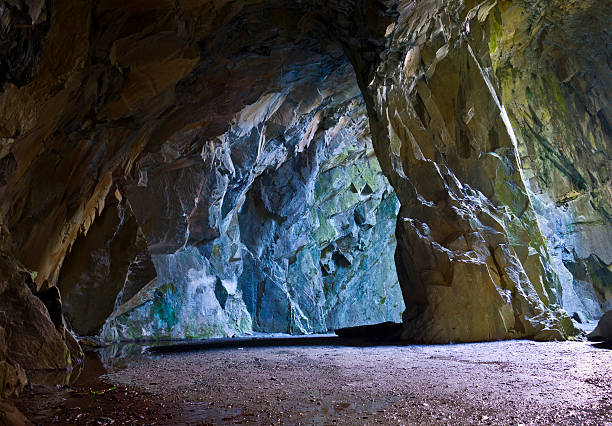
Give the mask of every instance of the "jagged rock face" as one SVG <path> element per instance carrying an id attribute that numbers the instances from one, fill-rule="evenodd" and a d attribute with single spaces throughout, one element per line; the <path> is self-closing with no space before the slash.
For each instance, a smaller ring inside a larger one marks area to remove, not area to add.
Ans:
<path id="1" fill-rule="evenodd" d="M 83 353 L 69 331 L 65 330 L 61 315 L 61 305 L 59 313 L 54 311 L 51 304 L 45 305 L 46 298 L 34 293 L 30 287 L 34 287 L 31 272 L 22 267 L 9 251 L 10 246 L 8 232 L 4 226 L 0 226 L 0 398 L 18 395 L 28 379 L 23 369 L 69 369 L 73 362 L 82 359 Z M 54 323 L 52 318 L 59 322 Z"/>
<path id="2" fill-rule="evenodd" d="M 320 332 L 349 325 L 399 319 L 403 304 L 393 262 L 394 243 L 393 228 L 398 206 L 396 198 L 379 168 L 367 136 L 367 128 L 361 107 L 338 113 L 333 117 L 322 117 L 323 126 L 330 126 L 299 155 L 272 172 L 259 177 L 249 192 L 238 218 L 243 248 L 243 271 L 238 282 L 251 313 L 255 319 L 254 328 L 261 331 Z"/>
<path id="3" fill-rule="evenodd" d="M 102 335 L 110 340 L 149 337 L 202 337 L 231 335 L 252 331 L 299 333 L 323 332 L 343 326 L 400 319 L 403 304 L 393 260 L 395 248 L 393 233 L 398 203 L 373 154 L 362 101 L 343 95 L 329 100 L 296 121 L 283 112 L 289 110 L 287 97 L 269 96 L 247 107 L 239 117 L 260 117 L 248 124 L 241 118 L 223 138 L 227 142 L 220 153 L 227 180 L 220 177 L 218 167 L 197 167 L 198 173 L 184 177 L 180 186 L 173 186 L 174 173 L 156 175 L 159 188 L 174 188 L 163 193 L 190 199 L 179 188 L 192 188 L 202 182 L 213 182 L 207 190 L 220 198 L 216 213 L 209 204 L 204 218 L 217 217 L 215 221 L 198 220 L 193 214 L 170 214 L 165 217 L 189 218 L 181 235 L 191 235 L 194 228 L 216 237 L 205 243 L 188 244 L 173 254 L 153 254 L 158 278 L 115 312 L 104 327 Z M 338 69 L 341 75 L 349 74 L 348 96 L 357 94 L 354 77 L 346 65 Z M 139 205 L 144 198 L 131 197 L 131 204 L 137 212 L 151 212 L 151 205 Z M 261 140 L 261 132 L 274 127 L 275 138 Z M 203 152 L 201 162 L 214 161 L 214 154 Z M 173 209 L 186 205 L 169 201 L 167 206 Z M 154 202 L 147 185 L 139 187 Z"/>
<path id="4" fill-rule="evenodd" d="M 383 168 L 396 190 L 402 206 L 397 225 L 398 248 L 396 261 L 406 303 L 404 337 L 431 342 L 488 340 L 513 337 L 562 338 L 572 328 L 569 319 L 559 309 L 561 289 L 550 263 L 546 245 L 539 229 L 535 214 L 521 177 L 520 161 L 516 156 L 514 135 L 505 110 L 499 99 L 497 81 L 488 70 L 491 64 L 488 43 L 488 21 L 496 7 L 495 2 L 432 2 L 406 3 L 391 33 L 391 46 L 365 91 L 374 111 L 370 115 L 373 141 Z"/>
<path id="5" fill-rule="evenodd" d="M 3 255 L 2 260 L 2 281 L 1 285 L 2 297 L 0 307 L 3 313 L 0 326 L 2 338 L 3 359 L 8 359 L 25 368 L 37 368 L 46 369 L 63 368 L 71 363 L 70 351 L 64 342 L 63 327 L 60 332 L 50 319 L 47 309 L 41 300 L 34 295 L 23 281 L 25 272 L 16 270 L 8 258 Z"/>
<path id="6" fill-rule="evenodd" d="M 117 191 L 110 191 L 104 209 L 87 233 L 76 240 L 71 252 L 63 264 L 58 281 L 58 286 L 63 296 L 62 301 L 66 318 L 74 331 L 81 335 L 96 335 L 105 321 L 115 308 L 127 301 L 157 276 L 148 250 L 146 242 L 130 209 Z"/>
<path id="7" fill-rule="evenodd" d="M 590 319 L 596 319 L 612 307 L 612 207 L 610 203 L 612 191 L 611 168 L 612 130 L 610 123 L 612 112 L 610 95 L 612 86 L 610 36 L 608 29 L 610 25 L 610 1 L 587 1 L 576 4 L 552 0 L 547 6 L 527 2 L 502 2 L 499 9 L 490 21 L 492 36 L 490 46 L 494 70 L 502 86 L 503 99 L 516 132 L 526 182 L 541 228 L 547 239 L 551 259 L 563 285 L 563 306 L 571 313 L 579 312 Z"/>
<path id="8" fill-rule="evenodd" d="M 303 152 L 271 173 L 264 174 L 255 182 L 238 217 L 243 241 L 243 273 L 238 281 L 255 319 L 255 329 L 263 331 L 321 332 L 351 324 L 399 319 L 402 302 L 393 263 L 394 242 L 392 236 L 397 208 L 397 202 L 373 155 L 361 106 L 338 112 L 332 117 L 321 115 L 320 134 Z"/>
<path id="9" fill-rule="evenodd" d="M 260 41 L 233 34 L 245 18 L 256 28 L 271 23 L 260 21 L 256 8 L 219 29 L 218 37 L 200 45 L 200 63 L 175 89 L 176 114 L 171 114 L 158 131 L 167 133 L 157 146 L 149 145 L 136 163 L 132 175 L 121 187 L 146 239 L 158 277 L 132 299 L 116 310 L 102 332 L 108 339 L 129 339 L 145 337 L 206 337 L 251 331 L 315 332 L 363 321 L 398 320 L 403 305 L 392 260 L 396 202 L 369 148 L 363 107 L 353 71 L 339 44 L 298 35 L 295 28 L 277 27 L 278 36 Z M 210 115 L 214 122 L 194 125 L 182 121 Z M 333 188 L 321 189 L 318 200 L 312 198 L 314 188 L 324 186 L 327 179 L 334 179 Z M 295 20 L 295 10 L 278 11 L 282 19 Z M 318 174 L 320 166 L 333 168 L 337 173 Z M 253 95 L 245 95 L 246 85 L 254 81 Z M 231 61 L 231 75 L 219 73 Z M 342 191 L 352 186 L 356 192 L 349 197 Z M 105 287 L 110 301 L 117 292 Z M 210 96 L 221 98 L 220 88 L 225 89 L 218 105 Z M 226 33 L 235 38 L 228 45 Z M 224 58 L 219 56 L 222 42 Z"/>
<path id="10" fill-rule="evenodd" d="M 0 101 L 0 217 L 12 235 L 11 255 L 36 273 L 36 292 L 59 282 L 71 322 L 85 334 L 98 329 L 111 310 L 102 332 L 106 338 L 183 337 L 234 334 L 249 330 L 313 332 L 361 321 L 393 319 L 402 307 L 389 254 L 393 251 L 393 230 L 388 227 L 401 203 L 395 231 L 397 272 L 406 308 L 404 337 L 429 342 L 467 341 L 522 337 L 545 339 L 566 337 L 573 327 L 559 306 L 577 299 L 591 315 L 609 299 L 609 160 L 609 129 L 605 51 L 594 48 L 594 63 L 576 72 L 569 61 L 557 77 L 569 98 L 564 116 L 556 114 L 557 91 L 542 71 L 556 70 L 546 58 L 556 41 L 540 30 L 539 9 L 523 3 L 459 1 L 219 1 L 81 2 L 55 0 L 47 11 L 49 26 L 36 29 L 25 44 L 2 57 L 3 63 L 20 64 L 19 78 L 6 74 Z M 559 15 L 552 0 L 544 2 L 542 22 L 560 23 L 550 33 L 568 29 L 572 39 L 590 30 L 579 23 L 601 9 L 594 3 L 567 5 Z M 19 40 L 12 19 L 2 21 L 2 40 Z M 89 297 L 101 302 L 86 314 L 80 303 Z M 584 136 L 593 150 L 559 136 Z M 567 59 L 577 48 L 575 43 L 556 56 Z M 365 115 L 378 162 L 371 157 Z M 23 1 L 18 10 L 31 12 L 34 2 Z M 558 231 L 557 220 L 578 226 Z M 603 41 L 607 40 L 603 21 L 596 21 Z M 588 170 L 588 157 L 597 158 L 595 170 Z M 562 216 L 555 202 L 571 206 Z"/>
<path id="11" fill-rule="evenodd" d="M 375 147 L 403 205 L 398 224 L 398 272 L 402 283 L 411 283 L 404 293 L 410 298 L 405 315 L 408 325 L 405 335 L 431 341 L 498 338 L 511 335 L 536 336 L 565 328 L 550 313 L 562 305 L 572 311 L 582 308 L 594 316 L 602 315 L 599 305 L 609 305 L 610 270 L 609 173 L 609 102 L 606 97 L 610 83 L 608 44 L 606 5 L 596 2 L 568 5 L 561 2 L 445 2 L 426 2 L 398 7 L 401 13 L 392 34 L 391 52 L 384 58 L 369 89 L 378 114 L 371 117 Z M 572 56 L 593 32 L 597 41 L 581 52 L 583 61 Z M 503 104 L 510 105 L 511 121 Z M 568 208 L 581 191 L 584 195 Z M 484 304 L 474 308 L 476 299 Z"/>
<path id="12" fill-rule="evenodd" d="M 182 4 L 167 17 L 169 5 L 163 2 L 120 8 L 113 1 L 94 4 L 57 1 L 54 6 L 40 66 L 34 82 L 22 89 L 8 85 L 3 97 L 6 161 L 9 179 L 3 187 L 3 215 L 15 239 L 14 250 L 24 263 L 38 272 L 37 281 L 40 287 L 58 280 L 65 295 L 66 312 L 78 332 L 88 333 L 97 328 L 110 307 L 125 301 L 115 299 L 132 253 L 116 254 L 132 237 L 123 231 L 111 206 L 106 205 L 117 189 L 138 222 L 159 277 L 142 291 L 155 288 L 155 294 L 174 289 L 181 295 L 171 296 L 181 308 L 195 299 L 202 307 L 213 304 L 211 318 L 231 310 L 227 322 L 234 323 L 237 332 L 251 328 L 235 285 L 242 266 L 235 258 L 238 224 L 237 213 L 250 186 L 265 170 L 279 166 L 309 144 L 318 131 L 322 109 L 332 109 L 358 96 L 355 79 L 340 44 L 318 33 L 325 28 L 316 18 L 324 9 L 305 2 L 296 5 L 256 4 L 241 2 Z M 203 336 L 232 333 L 232 327 L 211 331 L 207 319 L 194 330 L 181 331 L 173 313 L 168 314 L 169 321 L 143 328 L 151 335 Z M 401 301 L 388 296 L 385 289 L 398 286 L 388 260 L 393 244 L 380 244 L 387 249 L 385 282 L 381 283 L 375 308 L 386 320 L 385 300 L 401 310 Z M 187 284 L 195 281 L 202 283 L 190 297 Z M 67 33 L 80 34 L 78 43 L 69 42 Z M 355 292 L 361 281 L 353 279 L 349 290 Z M 236 31 L 247 23 L 253 34 Z M 65 46 L 71 46 L 71 55 L 59 54 Z M 229 256 L 217 263 L 216 252 Z M 336 300 L 325 309 L 342 306 Z M 382 198 L 382 192 L 363 200 Z M 262 6 L 270 13 L 263 17 Z M 46 123 L 44 117 L 57 118 Z"/>

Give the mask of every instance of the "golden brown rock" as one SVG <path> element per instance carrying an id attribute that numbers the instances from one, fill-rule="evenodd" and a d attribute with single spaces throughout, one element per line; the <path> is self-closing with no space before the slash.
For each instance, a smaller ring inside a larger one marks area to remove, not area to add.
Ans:
<path id="1" fill-rule="evenodd" d="M 382 166 L 395 188 L 402 204 L 397 227 L 398 247 L 396 261 L 406 303 L 404 338 L 429 342 L 472 341 L 522 337 L 563 339 L 572 329 L 568 318 L 558 311 L 560 301 L 553 293 L 559 288 L 557 278 L 548 265 L 548 255 L 521 177 L 520 163 L 516 155 L 513 130 L 499 98 L 496 80 L 486 70 L 490 63 L 486 25 L 488 17 L 496 10 L 493 3 L 474 4 L 423 2 L 404 7 L 391 37 L 392 46 L 406 55 L 405 66 L 395 57 L 382 62 L 369 86 L 366 97 L 377 110 L 370 118 L 373 140 Z M 406 75 L 407 66 L 413 74 Z"/>

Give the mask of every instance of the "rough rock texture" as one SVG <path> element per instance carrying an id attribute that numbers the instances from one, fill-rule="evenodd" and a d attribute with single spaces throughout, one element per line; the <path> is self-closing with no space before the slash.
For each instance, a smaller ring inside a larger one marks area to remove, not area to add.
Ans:
<path id="1" fill-rule="evenodd" d="M 251 331 L 251 318 L 235 286 L 224 292 L 225 296 L 223 305 L 216 299 L 217 288 L 225 288 L 212 271 L 210 263 L 195 247 L 189 247 L 171 255 L 154 255 L 153 259 L 158 273 L 158 277 L 114 312 L 102 329 L 102 337 L 108 340 L 125 340 L 143 338 L 193 338 L 215 336 L 228 336 Z"/>
<path id="2" fill-rule="evenodd" d="M 516 155 L 514 134 L 498 94 L 499 89 L 490 69 L 487 23 L 496 9 L 495 3 L 443 2 L 406 3 L 391 33 L 391 43 L 384 58 L 365 91 L 373 110 L 370 114 L 373 141 L 383 169 L 396 189 L 401 205 L 396 234 L 398 239 L 396 261 L 406 303 L 404 337 L 429 342 L 467 341 L 522 337 L 539 339 L 562 338 L 573 329 L 570 320 L 560 308 L 560 284 L 550 265 L 547 249 L 521 177 L 520 162 Z"/>
<path id="3" fill-rule="evenodd" d="M 31 368 L 54 369 L 65 368 L 72 363 L 69 349 L 64 340 L 63 324 L 59 331 L 51 321 L 46 307 L 29 289 L 26 285 L 19 286 L 13 283 L 18 280 L 23 281 L 23 273 L 11 268 L 11 264 L 3 257 L 1 266 L 2 278 L 2 298 L 0 303 L 2 336 L 2 345 L 7 359 L 19 364 L 24 368 Z"/>
<path id="4" fill-rule="evenodd" d="M 174 187 L 171 175 L 159 175 L 165 194 L 183 196 L 180 187 L 192 187 L 200 181 L 213 181 L 215 186 L 208 189 L 222 200 L 215 213 L 220 219 L 212 224 L 197 222 L 193 215 L 185 226 L 187 236 L 197 226 L 208 234 L 221 234 L 209 242 L 197 245 L 188 244 L 173 255 L 153 254 L 153 260 L 159 275 L 157 280 L 119 308 L 104 327 L 103 337 L 110 340 L 146 337 L 204 337 L 230 335 L 253 331 L 300 333 L 325 332 L 330 328 L 400 319 L 403 304 L 393 260 L 395 248 L 393 232 L 398 202 L 373 155 L 362 101 L 341 96 L 312 111 L 306 120 L 284 122 L 277 112 L 290 109 L 285 103 L 296 104 L 293 98 L 268 97 L 246 108 L 249 115 L 262 119 L 251 124 L 252 131 L 245 132 L 244 111 L 224 138 L 229 141 L 223 167 L 231 171 L 227 179 L 219 178 L 217 168 L 204 168 L 204 172 L 185 176 L 183 185 Z M 255 129 L 274 126 L 277 137 L 252 145 L 252 159 L 246 159 L 245 146 Z M 350 94 L 357 93 L 351 70 L 344 65 L 339 70 L 341 77 L 348 73 Z M 137 213 L 149 211 L 137 196 L 130 200 Z M 270 110 L 270 99 L 277 104 Z M 176 220 L 182 221 L 184 216 L 176 215 Z"/>
<path id="5" fill-rule="evenodd" d="M 547 239 L 551 260 L 563 286 L 563 306 L 571 313 L 580 312 L 590 319 L 596 319 L 612 307 L 612 155 L 612 108 L 611 103 L 612 75 L 610 68 L 612 61 L 610 25 L 612 1 L 589 0 L 581 2 L 502 2 L 489 21 L 491 36 L 489 44 L 494 70 L 502 86 L 503 99 L 516 133 L 526 183 L 542 230 Z"/>
<path id="6" fill-rule="evenodd" d="M 261 14 L 262 6 L 231 2 L 215 4 L 182 4 L 168 16 L 169 5 L 161 1 L 120 10 L 112 1 L 98 4 L 55 2 L 38 72 L 31 83 L 22 89 L 8 85 L 2 104 L 5 120 L 4 159 L 11 181 L 5 186 L 3 214 L 15 239 L 14 249 L 21 261 L 37 272 L 37 284 L 58 282 L 65 295 L 66 312 L 79 333 L 94 332 L 111 307 L 129 299 L 121 288 L 123 270 L 133 254 L 116 255 L 131 237 L 119 231 L 116 212 L 106 205 L 116 192 L 125 198 L 140 227 L 159 277 L 146 288 L 164 293 L 175 284 L 180 307 L 215 305 L 217 314 L 234 306 L 225 299 L 235 293 L 241 265 L 235 258 L 238 224 L 237 213 L 256 178 L 307 148 L 320 127 L 331 126 L 320 121 L 360 94 L 340 43 L 318 35 L 322 28 L 317 9 L 307 3 L 289 7 L 268 1 L 269 17 Z M 381 186 L 379 194 L 367 194 L 353 205 L 342 206 L 349 217 L 359 203 L 369 222 L 340 231 L 337 238 L 354 234 L 365 244 L 372 233 L 372 259 L 355 258 L 355 268 L 374 268 L 365 272 L 343 271 L 348 284 L 346 294 L 334 301 L 343 284 L 328 291 L 325 310 L 336 309 L 338 317 L 350 315 L 342 304 L 356 294 L 373 301 L 373 314 L 364 313 L 370 320 L 388 319 L 402 308 L 390 259 L 392 231 L 356 232 L 373 224 L 374 201 L 390 195 Z M 197 332 L 167 331 L 174 326 L 174 313 L 169 315 L 169 325 L 152 326 L 151 335 L 202 336 L 211 334 L 201 325 Z M 250 329 L 238 301 L 232 319 L 238 332 Z M 313 326 L 295 326 L 296 331 L 323 330 L 327 318 L 318 316 Z M 369 273 L 381 280 L 371 292 L 359 292 Z M 379 220 L 389 222 L 394 210 L 392 198 L 382 212 Z M 186 283 L 198 280 L 195 303 Z M 247 20 L 252 34 L 236 32 Z M 149 299 L 141 295 L 130 302 L 140 305 Z M 298 286 L 293 297 L 309 299 Z M 294 319 L 288 317 L 282 329 L 291 329 Z M 177 263 L 197 265 L 197 269 L 176 267 Z M 67 40 L 68 34 L 80 34 L 76 43 Z M 260 259 L 264 262 L 282 263 L 281 259 Z M 306 181 L 298 184 L 312 187 L 312 176 Z M 301 280 L 297 265 L 291 273 Z M 70 44 L 70 55 L 59 53 Z M 215 271 L 205 271 L 208 262 Z M 214 276 L 213 284 L 203 277 Z M 297 253 L 284 254 L 288 260 Z"/>
<path id="7" fill-rule="evenodd" d="M 395 244 L 393 232 L 398 207 L 398 202 L 374 157 L 361 104 L 346 111 L 341 110 L 331 117 L 323 116 L 318 131 L 322 133 L 302 154 L 287 162 L 273 172 L 262 175 L 254 184 L 239 215 L 240 231 L 245 246 L 243 272 L 239 280 L 250 311 L 255 314 L 255 329 L 263 331 L 320 332 L 349 325 L 399 319 L 403 306 L 393 259 Z M 279 297 L 285 300 L 279 304 Z"/>
<path id="8" fill-rule="evenodd" d="M 47 307 L 39 297 L 33 293 L 30 287 L 34 285 L 30 272 L 21 266 L 7 250 L 7 233 L 2 226 L 0 232 L 0 398 L 17 395 L 28 382 L 24 369 L 70 369 L 73 361 L 82 360 L 82 352 L 69 331 L 65 330 L 60 309 L 59 316 L 51 315 Z M 60 320 L 54 324 L 52 317 Z"/>
<path id="9" fill-rule="evenodd" d="M 62 301 L 66 318 L 74 330 L 81 335 L 93 335 L 98 333 L 102 325 L 115 308 L 129 299 L 156 277 L 155 269 L 148 251 L 146 242 L 129 207 L 121 197 L 119 191 L 108 193 L 104 209 L 97 220 L 93 223 L 88 233 L 77 238 L 70 254 L 63 263 L 57 284 L 63 295 Z"/>
<path id="10" fill-rule="evenodd" d="M 465 341 L 524 337 L 558 340 L 573 332 L 569 317 L 560 309 L 562 302 L 594 317 L 609 298 L 609 103 L 608 0 L 569 3 L 438 0 L 412 1 L 227 0 L 126 2 L 55 0 L 51 3 L 24 1 L 2 11 L 0 40 L 11 45 L 0 57 L 16 75 L 5 73 L 0 102 L 0 221 L 11 233 L 10 255 L 35 274 L 36 292 L 60 283 L 72 324 L 88 334 L 115 308 L 105 330 L 106 337 L 187 336 L 236 333 L 252 328 L 307 332 L 345 324 L 346 318 L 384 320 L 401 310 L 388 254 L 393 245 L 387 224 L 398 205 L 379 174 L 366 189 L 368 171 L 378 169 L 369 152 L 363 103 L 377 159 L 401 205 L 395 233 L 398 243 L 395 262 L 406 308 L 404 337 L 431 342 Z M 569 59 L 592 34 L 599 41 L 574 65 Z M 99 303 L 85 312 L 79 302 L 90 297 Z M 372 311 L 353 310 L 347 302 L 355 299 Z M 20 27 L 26 15 L 37 22 L 31 30 Z M 566 98 L 566 113 L 559 114 L 559 98 Z M 563 84 L 550 83 L 547 71 Z M 10 284 L 19 293 L 24 282 Z M 559 213 L 567 201 L 568 217 Z"/>

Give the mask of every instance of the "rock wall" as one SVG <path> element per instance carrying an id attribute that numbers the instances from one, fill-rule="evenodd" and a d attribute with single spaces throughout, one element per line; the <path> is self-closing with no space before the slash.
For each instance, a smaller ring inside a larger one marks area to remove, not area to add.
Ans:
<path id="1" fill-rule="evenodd" d="M 402 2 L 398 21 L 388 30 L 391 39 L 382 60 L 372 75 L 361 77 L 366 100 L 371 105 L 370 120 L 374 145 L 382 167 L 395 189 L 401 204 L 396 233 L 398 241 L 396 264 L 406 302 L 404 338 L 430 342 L 469 341 L 525 337 L 538 339 L 563 338 L 574 331 L 571 322 L 561 307 L 561 286 L 550 264 L 549 254 L 521 175 L 520 159 L 516 155 L 516 139 L 505 109 L 500 100 L 498 83 L 491 71 L 489 21 L 497 7 L 496 2 Z"/>
<path id="2" fill-rule="evenodd" d="M 272 173 L 265 174 L 256 181 L 239 216 L 240 229 L 244 244 L 244 271 L 238 282 L 249 302 L 249 311 L 255 314 L 255 330 L 310 333 L 365 323 L 399 320 L 403 304 L 393 261 L 395 246 L 393 230 L 398 207 L 397 200 L 374 158 L 362 106 L 348 111 L 351 117 L 335 111 L 336 117 L 323 117 L 330 128 L 292 161 L 288 161 Z"/>
<path id="3" fill-rule="evenodd" d="M 182 188 L 192 188 L 202 181 L 215 182 L 208 192 L 218 194 L 215 228 L 204 233 L 220 236 L 199 245 L 188 244 L 173 254 L 154 254 L 153 259 L 158 275 L 156 280 L 115 311 L 104 326 L 102 336 L 108 340 L 146 338 L 189 338 L 233 335 L 253 331 L 295 333 L 312 333 L 352 325 L 400 319 L 403 303 L 393 259 L 395 249 L 394 226 L 399 205 L 373 154 L 363 104 L 359 97 L 332 99 L 294 122 L 282 123 L 276 111 L 289 108 L 280 103 L 270 110 L 270 99 L 279 103 L 279 97 L 268 97 L 246 107 L 248 115 L 260 117 L 248 125 L 243 121 L 244 111 L 236 118 L 236 123 L 224 137 L 226 152 L 222 154 L 228 179 L 218 178 L 219 168 L 204 168 L 210 174 L 157 175 L 156 191 L 145 195 L 153 198 L 159 191 L 188 200 L 190 196 L 182 194 Z M 252 158 L 246 161 L 245 143 L 274 123 L 276 138 L 253 145 Z M 190 234 L 195 222 L 192 216 L 181 235 Z M 142 198 L 131 197 L 131 204 L 139 215 L 139 204 Z M 196 224 L 201 232 L 207 226 L 205 222 Z M 176 208 L 180 204 L 169 201 L 168 208 Z M 351 74 L 349 68 L 343 67 L 339 72 Z M 204 163 L 212 156 L 202 153 Z M 268 110 L 262 114 L 256 108 Z"/>
<path id="4" fill-rule="evenodd" d="M 121 196 L 117 189 L 108 193 L 104 209 L 92 225 L 87 234 L 79 236 L 62 266 L 57 285 L 63 295 L 62 302 L 65 317 L 73 330 L 84 337 L 97 334 L 105 321 L 114 310 L 129 299 L 156 277 L 156 272 L 144 238 L 129 206 Z"/>
<path id="5" fill-rule="evenodd" d="M 270 1 L 263 5 L 256 2 L 183 3 L 178 6 L 162 1 L 120 7 L 114 2 L 75 2 L 59 0 L 49 9 L 49 31 L 40 31 L 37 57 L 41 61 L 37 71 L 4 86 L 0 102 L 3 170 L 1 215 L 13 237 L 12 249 L 20 261 L 36 273 L 37 290 L 58 283 L 65 294 L 64 303 L 70 321 L 79 333 L 89 333 L 99 328 L 101 318 L 148 282 L 147 288 L 169 284 L 158 279 L 169 275 L 187 292 L 188 272 L 175 264 L 193 264 L 206 277 L 204 258 L 215 264 L 222 283 L 213 286 L 227 306 L 224 291 L 229 297 L 242 265 L 234 260 L 238 211 L 255 179 L 270 168 L 277 167 L 293 155 L 297 144 L 308 145 L 318 129 L 319 114 L 334 95 L 334 107 L 358 96 L 358 89 L 340 43 L 320 34 L 325 27 L 317 18 L 321 10 L 307 2 L 292 5 Z M 126 293 L 122 274 L 143 256 L 145 263 L 149 252 L 158 277 L 153 283 L 142 279 Z M 136 235 L 143 235 L 147 249 L 126 248 Z M 176 331 L 180 335 L 210 335 L 204 328 L 194 333 Z M 214 256 L 215 252 L 227 256 L 223 267 Z M 113 206 L 117 197 L 127 201 L 118 208 Z M 238 320 L 238 330 L 248 329 L 246 322 Z M 140 229 L 129 224 L 132 213 Z M 248 25 L 252 33 L 235 31 Z M 215 242 L 223 249 L 212 253 Z M 294 130 L 286 142 L 284 132 Z M 234 318 L 242 318 L 240 305 Z"/>
<path id="6" fill-rule="evenodd" d="M 553 267 L 559 275 L 563 289 L 562 304 L 566 310 L 580 319 L 596 319 L 612 307 L 612 232 L 611 127 L 612 111 L 610 95 L 612 86 L 611 57 L 609 46 L 612 42 L 608 29 L 611 23 L 609 10 L 612 5 L 609 1 L 587 1 L 576 3 L 553 1 L 548 4 L 532 4 L 528 2 L 502 2 L 489 22 L 492 37 L 490 47 L 493 68 L 502 86 L 503 100 L 516 133 L 526 182 L 541 228 L 547 239 Z"/>
<path id="7" fill-rule="evenodd" d="M 83 357 L 81 349 L 71 333 L 65 329 L 61 311 L 61 303 L 59 298 L 49 297 L 49 292 L 40 294 L 36 291 L 32 272 L 23 267 L 10 253 L 10 237 L 5 226 L 0 226 L 0 398 L 18 396 L 28 381 L 24 369 L 71 369 L 73 364 L 81 361 Z"/>
<path id="8" fill-rule="evenodd" d="M 59 295 L 54 287 L 41 295 L 34 281 L 38 271 L 27 268 L 15 255 L 14 235 L 12 235 L 11 222 L 6 215 L 7 210 L 19 209 L 14 199 L 6 194 L 15 183 L 15 176 L 20 173 L 19 156 L 15 154 L 15 129 L 22 116 L 29 114 L 22 109 L 23 105 L 5 93 L 13 88 L 28 84 L 36 74 L 41 57 L 43 40 L 49 28 L 50 11 L 44 1 L 27 1 L 4 2 L 0 7 L 0 105 L 0 170 L 0 260 L 0 398 L 18 396 L 27 382 L 27 377 L 24 369 L 40 368 L 51 369 L 70 369 L 73 362 L 78 362 L 82 357 L 80 347 L 70 332 L 66 330 L 62 319 Z"/>

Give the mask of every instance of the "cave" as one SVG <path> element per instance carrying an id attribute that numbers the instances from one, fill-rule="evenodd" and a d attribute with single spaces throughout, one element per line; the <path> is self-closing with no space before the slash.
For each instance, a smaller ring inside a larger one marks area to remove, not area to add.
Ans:
<path id="1" fill-rule="evenodd" d="M 541 423 L 612 422 L 611 352 L 612 330 L 611 35 L 611 1 L 441 0 L 157 0 L 143 1 L 7 0 L 0 3 L 0 399 L 0 422 L 11 423 L 249 423 L 507 423 L 516 418 Z M 543 365 L 545 372 L 535 381 L 529 372 Z M 95 395 L 87 404 L 77 403 L 79 394 Z M 485 376 L 496 378 L 476 389 Z M 543 394 L 558 394 L 554 404 Z"/>

